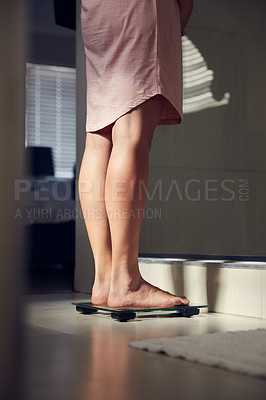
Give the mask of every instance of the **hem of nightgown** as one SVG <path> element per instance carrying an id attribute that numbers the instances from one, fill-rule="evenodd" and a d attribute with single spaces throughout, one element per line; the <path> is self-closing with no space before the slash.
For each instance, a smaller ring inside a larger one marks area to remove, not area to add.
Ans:
<path id="1" fill-rule="evenodd" d="M 177 125 L 182 123 L 183 121 L 183 114 L 182 110 L 179 110 L 179 108 L 174 106 L 170 99 L 164 94 L 162 93 L 157 93 L 160 94 L 165 98 L 165 104 L 164 109 L 162 113 L 161 118 L 158 123 L 157 125 Z M 176 116 L 171 117 L 163 114 L 169 112 L 177 114 Z M 168 104 L 168 108 L 167 106 Z M 170 110 L 169 108 L 170 106 Z"/>
<path id="2" fill-rule="evenodd" d="M 123 111 L 119 112 L 118 116 L 117 116 L 113 118 L 108 122 L 108 121 L 103 124 L 100 124 L 95 127 L 91 128 L 87 121 L 86 124 L 86 132 L 90 132 L 91 133 L 96 132 L 103 129 L 108 126 L 115 123 L 118 119 L 144 102 L 158 94 L 162 95 L 165 99 L 165 103 L 163 113 L 162 111 L 162 116 L 167 105 L 167 101 L 170 105 L 178 114 L 177 118 L 173 118 L 161 117 L 157 125 L 177 125 L 182 123 L 183 121 L 183 115 L 182 110 L 179 110 L 178 107 L 174 106 L 168 96 L 158 89 L 157 91 L 153 93 L 143 97 L 142 100 L 138 100 L 135 104 L 134 102 L 131 106 L 126 107 Z"/>

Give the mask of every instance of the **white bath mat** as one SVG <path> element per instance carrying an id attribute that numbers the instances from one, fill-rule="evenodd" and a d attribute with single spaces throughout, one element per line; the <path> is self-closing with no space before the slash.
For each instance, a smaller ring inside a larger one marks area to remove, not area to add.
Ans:
<path id="1" fill-rule="evenodd" d="M 129 346 L 137 349 L 146 350 L 157 353 L 164 353 L 169 356 L 183 359 L 197 363 L 247 375 L 266 379 L 266 329 L 256 329 L 247 331 L 237 331 L 217 333 L 212 333 L 200 335 L 165 338 L 159 338 L 130 342 Z"/>

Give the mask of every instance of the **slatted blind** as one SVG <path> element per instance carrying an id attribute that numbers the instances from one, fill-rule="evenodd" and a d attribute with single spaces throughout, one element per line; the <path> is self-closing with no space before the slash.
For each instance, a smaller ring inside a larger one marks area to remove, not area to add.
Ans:
<path id="1" fill-rule="evenodd" d="M 54 161 L 55 176 L 69 178 L 73 177 L 73 167 L 76 160 L 76 69 L 64 67 L 43 65 L 26 63 L 26 124 L 25 147 L 34 146 L 51 147 Z"/>

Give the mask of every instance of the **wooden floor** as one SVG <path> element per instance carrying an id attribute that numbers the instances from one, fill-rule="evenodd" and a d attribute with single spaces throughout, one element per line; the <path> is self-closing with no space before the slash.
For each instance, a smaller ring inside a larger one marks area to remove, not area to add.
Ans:
<path id="1" fill-rule="evenodd" d="M 134 400 L 198 399 L 211 400 L 246 400 L 265 399 L 266 381 L 236 374 L 168 357 L 162 354 L 153 354 L 128 347 L 128 341 L 159 337 L 170 337 L 180 335 L 193 335 L 211 332 L 261 328 L 266 328 L 266 320 L 229 315 L 204 313 L 189 319 L 184 318 L 151 316 L 137 314 L 137 318 L 125 323 L 117 322 L 105 314 L 99 312 L 93 315 L 84 315 L 77 313 L 70 301 L 90 301 L 89 295 L 67 293 L 63 294 L 31 295 L 24 296 L 24 308 L 23 319 L 25 345 L 24 370 L 25 399 L 30 400 Z"/>

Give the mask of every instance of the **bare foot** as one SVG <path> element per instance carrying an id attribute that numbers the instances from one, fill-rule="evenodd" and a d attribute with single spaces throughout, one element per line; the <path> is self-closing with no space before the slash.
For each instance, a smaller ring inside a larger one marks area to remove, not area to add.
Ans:
<path id="1" fill-rule="evenodd" d="M 137 284 L 134 283 L 135 288 L 130 287 L 126 288 L 120 285 L 116 284 L 117 285 L 112 284 L 111 287 L 108 298 L 107 303 L 109 307 L 135 307 L 150 308 L 163 307 L 161 308 L 173 307 L 177 305 L 189 305 L 189 300 L 185 297 L 179 297 L 171 294 L 171 293 L 162 290 L 155 286 L 154 286 L 147 282 L 141 277 L 137 279 Z"/>
<path id="2" fill-rule="evenodd" d="M 107 278 L 103 280 L 95 280 L 92 290 L 91 302 L 96 305 L 107 305 L 108 296 L 110 287 L 110 278 Z"/>

